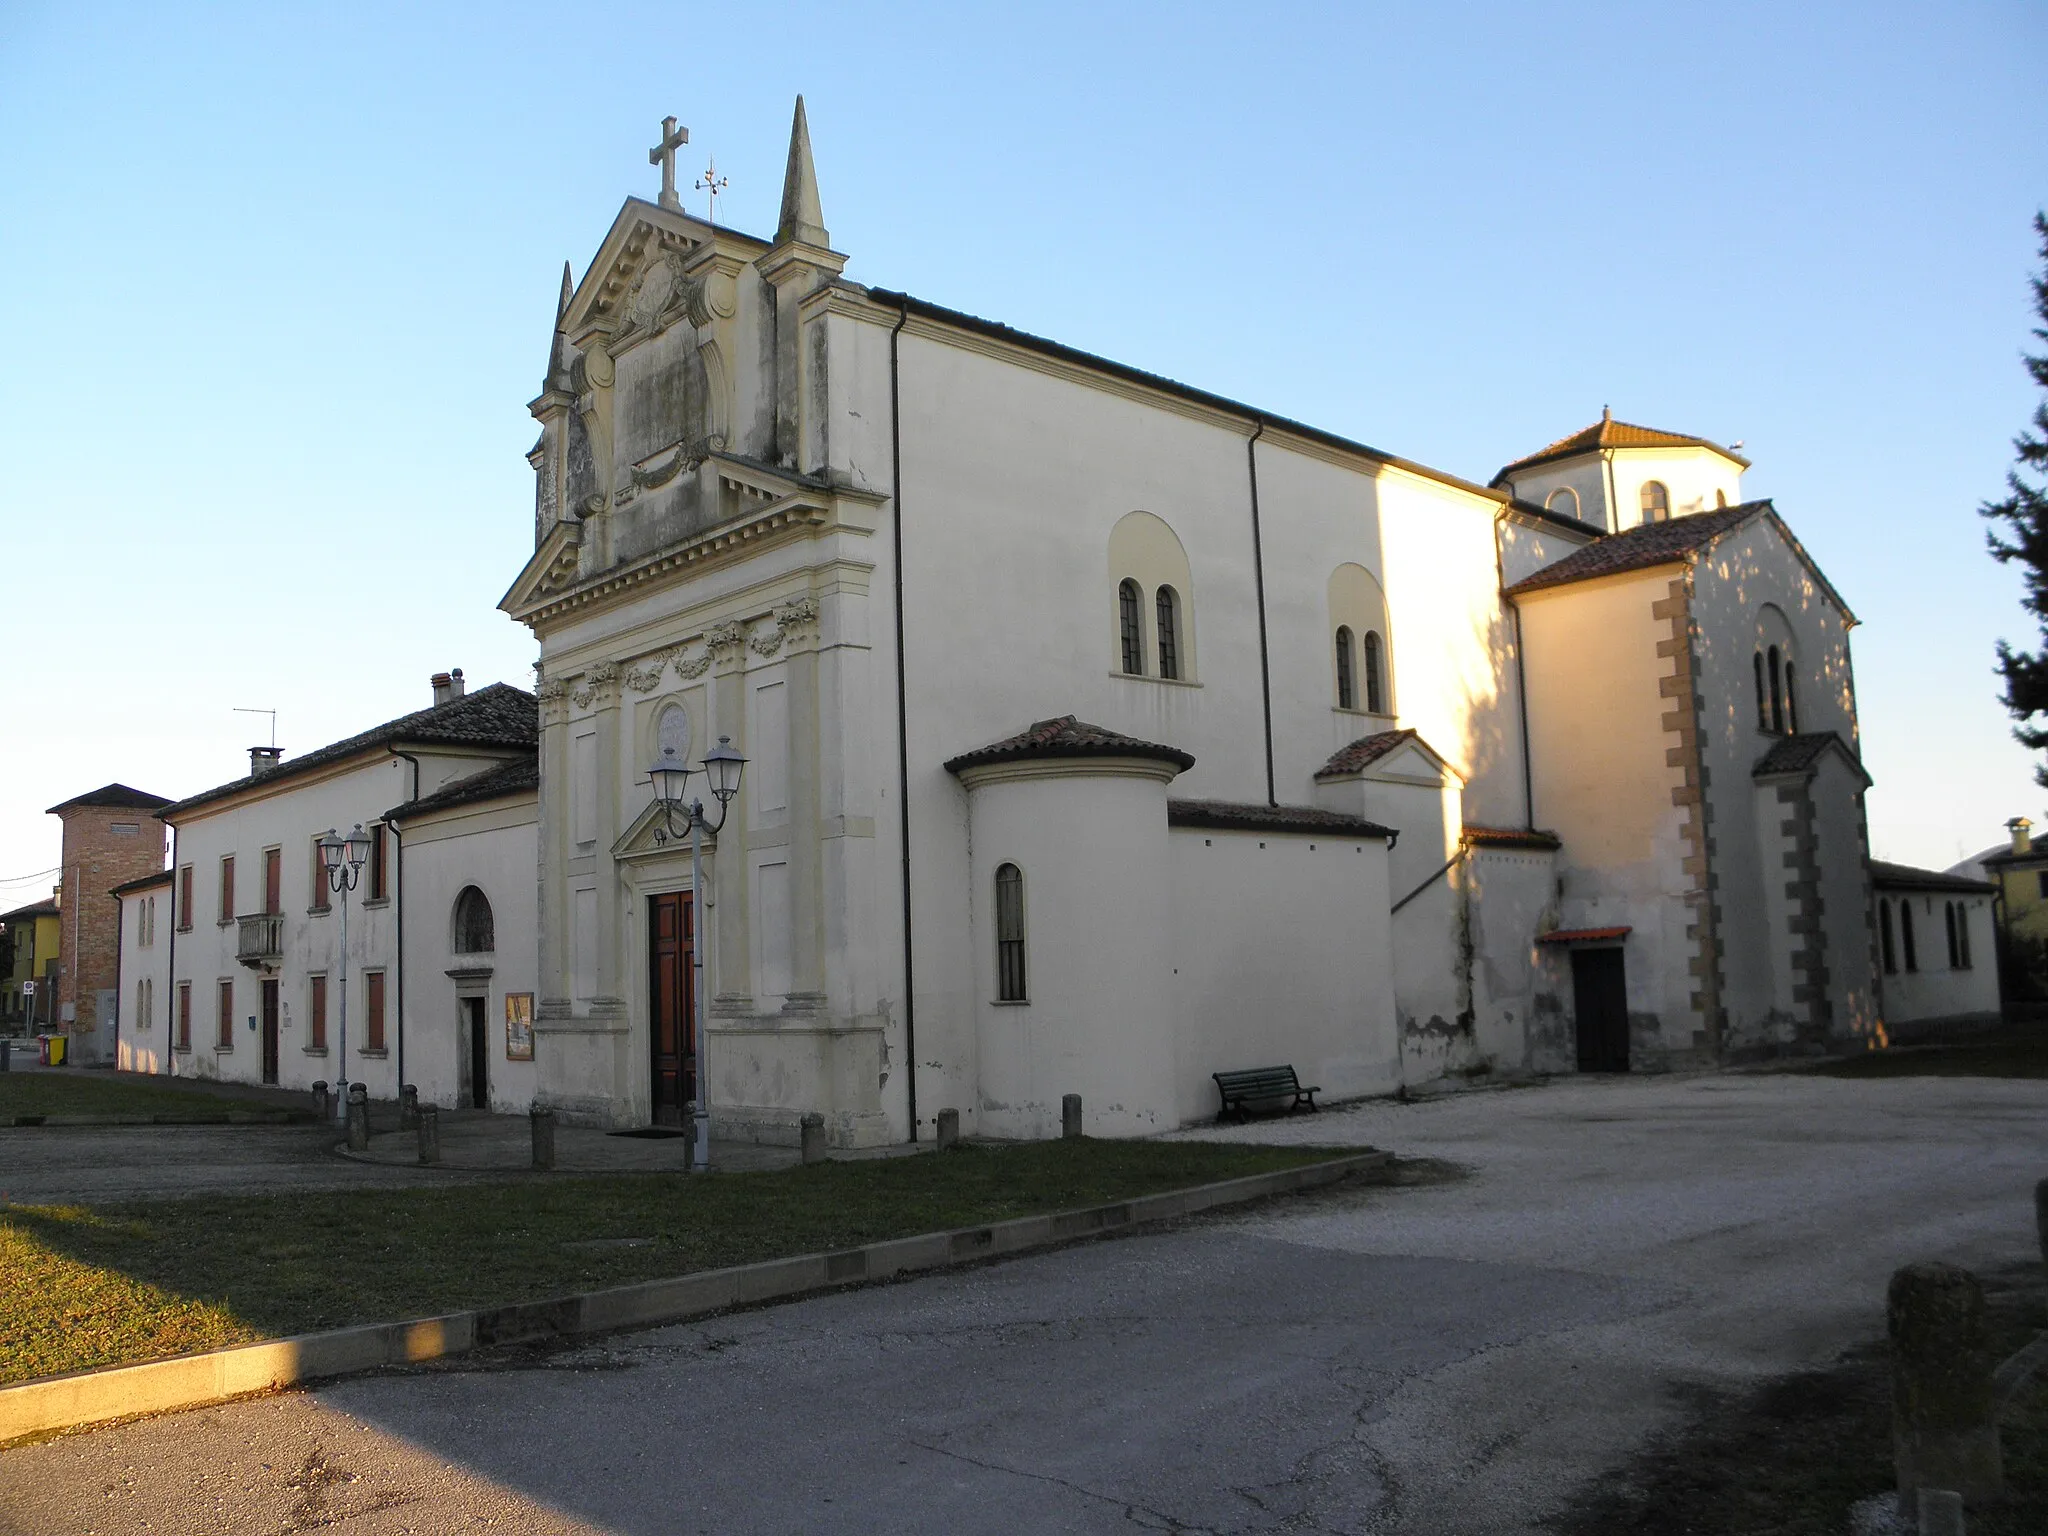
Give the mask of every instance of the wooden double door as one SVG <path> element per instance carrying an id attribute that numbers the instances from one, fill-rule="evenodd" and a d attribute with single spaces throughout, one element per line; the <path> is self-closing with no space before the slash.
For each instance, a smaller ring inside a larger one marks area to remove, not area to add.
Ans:
<path id="1" fill-rule="evenodd" d="M 1623 950 L 1618 947 L 1577 948 L 1571 954 L 1577 1041 L 1577 1065 L 1581 1072 L 1627 1072 L 1630 1066 L 1626 984 Z"/>
<path id="2" fill-rule="evenodd" d="M 650 972 L 650 1037 L 653 1123 L 658 1126 L 687 1125 L 695 1096 L 694 1024 L 695 1010 L 695 936 L 693 896 L 688 892 L 658 894 L 649 898 Z"/>

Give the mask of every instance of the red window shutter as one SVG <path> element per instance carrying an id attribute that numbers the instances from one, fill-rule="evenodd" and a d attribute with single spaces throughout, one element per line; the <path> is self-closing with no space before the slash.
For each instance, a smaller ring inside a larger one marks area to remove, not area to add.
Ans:
<path id="1" fill-rule="evenodd" d="M 189 1051 L 191 1047 L 191 983 L 179 983 L 178 991 L 177 1049 Z M 188 866 L 186 873 L 189 878 L 190 871 Z"/>
<path id="2" fill-rule="evenodd" d="M 320 853 L 320 840 L 317 836 L 311 842 L 311 908 L 317 911 L 328 910 L 330 902 L 330 891 Z"/>
<path id="3" fill-rule="evenodd" d="M 326 1043 L 327 980 L 323 974 L 310 978 L 309 1035 L 309 1044 L 316 1049 L 325 1049 Z"/>
<path id="4" fill-rule="evenodd" d="M 386 827 L 381 823 L 371 829 L 372 844 L 370 859 L 370 900 L 384 900 L 388 897 L 387 880 L 387 848 Z"/>
<path id="5" fill-rule="evenodd" d="M 235 916 L 235 857 L 231 855 L 222 857 L 220 865 L 220 897 L 218 919 L 223 923 L 231 921 Z"/>
<path id="6" fill-rule="evenodd" d="M 181 931 L 188 931 L 192 928 L 193 872 L 192 866 L 184 866 L 180 868 L 177 901 L 177 928 Z"/>
<path id="7" fill-rule="evenodd" d="M 273 848 L 264 851 L 264 913 L 273 915 L 281 913 L 281 849 Z"/>
<path id="8" fill-rule="evenodd" d="M 366 1049 L 380 1051 L 385 1048 L 384 987 L 384 973 L 373 970 L 365 975 L 365 1003 L 367 1042 Z"/>
<path id="9" fill-rule="evenodd" d="M 231 1049 L 233 1042 L 233 1024 L 234 1016 L 233 983 L 230 979 L 219 982 L 218 1046 Z"/>

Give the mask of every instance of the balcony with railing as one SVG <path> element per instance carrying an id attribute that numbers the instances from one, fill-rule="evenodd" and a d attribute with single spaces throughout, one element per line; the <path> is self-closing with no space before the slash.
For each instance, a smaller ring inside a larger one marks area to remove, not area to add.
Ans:
<path id="1" fill-rule="evenodd" d="M 276 969 L 281 956 L 283 916 L 280 912 L 240 916 L 238 920 L 238 939 L 237 958 L 240 963 L 253 969 Z"/>

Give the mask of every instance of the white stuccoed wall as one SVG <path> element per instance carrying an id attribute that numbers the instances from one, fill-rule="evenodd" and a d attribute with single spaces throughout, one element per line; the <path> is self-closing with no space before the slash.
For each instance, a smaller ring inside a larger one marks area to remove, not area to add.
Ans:
<path id="1" fill-rule="evenodd" d="M 119 1070 L 146 1073 L 165 1072 L 174 999 L 170 984 L 170 960 L 173 883 L 169 881 L 121 896 L 121 942 L 118 970 L 118 1047 L 116 1065 Z M 152 1001 L 145 1013 L 137 996 L 137 983 L 150 982 Z M 154 904 L 154 931 L 145 928 L 145 908 Z M 147 931 L 151 942 L 142 942 Z"/>
<path id="2" fill-rule="evenodd" d="M 1999 1016 L 2000 1002 L 1991 896 L 1937 890 L 1916 892 L 1885 888 L 1878 893 L 1893 909 L 1895 971 L 1879 975 L 1884 1024 L 1892 1040 L 1916 1038 L 1915 1025 L 1991 1022 Z M 1950 968 L 1943 909 L 1954 902 L 1970 928 L 1969 968 Z M 1919 968 L 1908 972 L 1898 934 L 1898 907 L 1907 900 L 1913 904 Z"/>

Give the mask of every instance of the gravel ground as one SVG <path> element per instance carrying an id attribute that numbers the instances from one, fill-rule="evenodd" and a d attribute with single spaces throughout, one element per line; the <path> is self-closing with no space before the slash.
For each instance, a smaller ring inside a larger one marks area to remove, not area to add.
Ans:
<path id="1" fill-rule="evenodd" d="M 570 1353 L 477 1361 L 136 1423 L 0 1453 L 0 1530 L 37 1533 L 354 1531 L 582 1533 L 1153 1530 L 1483 1533 L 1535 1531 L 1569 1494 L 1624 1463 L 1649 1435 L 1680 1421 L 1686 1388 L 1739 1386 L 1823 1361 L 1881 1328 L 1883 1287 L 1897 1263 L 1934 1256 L 1992 1269 L 2033 1251 L 2031 1184 L 2048 1170 L 2048 1083 L 1943 1078 L 1856 1082 L 1793 1075 L 1583 1081 L 1406 1106 L 1377 1105 L 1201 1135 L 1375 1145 L 1464 1171 L 1399 1187 L 1340 1191 L 959 1273 L 620 1338 Z"/>

